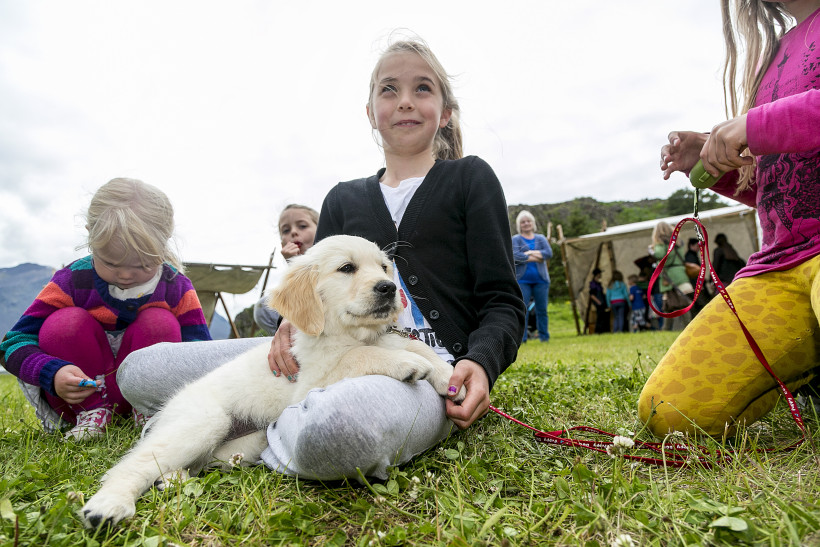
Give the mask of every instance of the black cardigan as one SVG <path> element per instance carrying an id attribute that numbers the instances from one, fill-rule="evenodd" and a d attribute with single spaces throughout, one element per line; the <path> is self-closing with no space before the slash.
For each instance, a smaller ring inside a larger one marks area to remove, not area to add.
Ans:
<path id="1" fill-rule="evenodd" d="M 374 242 L 396 260 L 404 281 L 426 319 L 457 362 L 462 359 L 474 360 L 486 370 L 491 388 L 498 377 L 515 359 L 523 336 L 525 308 L 515 276 L 509 224 L 505 198 L 500 183 L 489 165 L 478 157 L 472 156 L 457 160 L 438 160 L 429 172 L 409 203 L 398 230 L 394 225 L 379 186 L 384 169 L 369 178 L 339 183 L 325 196 L 315 241 L 332 235 L 341 234 L 360 236 Z"/>

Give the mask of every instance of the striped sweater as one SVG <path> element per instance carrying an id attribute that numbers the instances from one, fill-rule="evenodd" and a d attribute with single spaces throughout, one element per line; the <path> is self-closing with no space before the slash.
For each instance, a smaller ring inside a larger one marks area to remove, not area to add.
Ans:
<path id="1" fill-rule="evenodd" d="M 107 282 L 101 279 L 94 270 L 90 255 L 76 261 L 56 272 L 52 278 L 14 326 L 5 336 L 0 344 L 0 352 L 4 352 L 5 368 L 26 383 L 38 386 L 55 395 L 53 380 L 59 368 L 71 363 L 44 353 L 39 347 L 39 332 L 46 318 L 58 309 L 68 307 L 78 307 L 86 310 L 108 331 L 121 331 L 130 325 L 142 310 L 151 307 L 159 307 L 170 311 L 180 323 L 182 341 L 211 340 L 210 334 L 196 293 L 189 279 L 167 264 L 163 264 L 161 278 L 153 293 L 136 299 L 118 300 L 110 295 Z"/>

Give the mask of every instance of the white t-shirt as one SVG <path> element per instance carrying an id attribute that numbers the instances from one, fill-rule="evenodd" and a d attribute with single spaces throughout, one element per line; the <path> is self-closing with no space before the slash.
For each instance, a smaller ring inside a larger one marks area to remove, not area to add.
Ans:
<path id="1" fill-rule="evenodd" d="M 139 298 L 148 295 L 153 294 L 160 280 L 164 266 L 160 265 L 154 277 L 150 280 L 143 284 L 125 289 L 122 289 L 112 284 L 108 284 L 109 293 L 113 298 L 123 301 L 129 299 Z M 115 357 L 115 359 L 119 351 L 124 333 L 124 329 L 117 331 L 106 331 L 106 335 L 110 346 Z"/>
<path id="2" fill-rule="evenodd" d="M 398 266 L 394 260 L 394 281 L 399 290 L 403 308 L 399 315 L 397 322 L 398 328 L 416 337 L 432 348 L 445 361 L 452 362 L 454 358 L 437 336 L 421 312 L 407 288 L 400 274 Z M 400 224 L 408 204 L 417 189 L 423 181 L 425 177 L 417 177 L 401 181 L 396 189 L 383 184 L 379 184 L 387 207 L 396 226 Z"/>

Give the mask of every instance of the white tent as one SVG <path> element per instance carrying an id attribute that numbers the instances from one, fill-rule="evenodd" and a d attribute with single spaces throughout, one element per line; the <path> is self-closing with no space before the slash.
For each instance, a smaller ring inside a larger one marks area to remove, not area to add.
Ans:
<path id="1" fill-rule="evenodd" d="M 257 285 L 264 272 L 265 276 L 262 288 L 263 293 L 267 283 L 270 270 L 274 268 L 272 264 L 275 251 L 271 254 L 268 266 L 236 265 L 201 263 L 184 263 L 186 275 L 191 281 L 197 294 L 209 328 L 215 313 L 216 302 L 221 302 L 233 335 L 239 339 L 240 334 L 231 316 L 221 293 L 244 294 L 252 290 Z"/>
<path id="2" fill-rule="evenodd" d="M 588 307 L 588 286 L 592 276 L 592 270 L 598 267 L 602 272 L 602 284 L 609 285 L 612 271 L 616 269 L 623 273 L 625 280 L 629 275 L 640 273 L 634 261 L 647 256 L 653 229 L 658 222 L 665 221 L 674 226 L 682 219 L 693 215 L 688 214 L 610 227 L 604 231 L 561 241 L 563 263 L 570 292 L 577 332 L 581 335 Z M 744 259 L 759 249 L 755 209 L 744 205 L 738 205 L 700 212 L 699 217 L 707 232 L 710 252 L 714 247 L 714 238 L 719 233 L 724 233 L 732 245 Z M 696 236 L 693 223 L 687 223 L 681 231 L 678 240 L 680 248 L 685 252 L 688 239 Z"/>

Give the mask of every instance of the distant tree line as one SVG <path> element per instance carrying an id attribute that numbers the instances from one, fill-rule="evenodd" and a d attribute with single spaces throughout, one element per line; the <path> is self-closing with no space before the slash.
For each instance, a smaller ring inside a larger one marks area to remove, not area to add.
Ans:
<path id="1" fill-rule="evenodd" d="M 548 266 L 551 280 L 550 293 L 550 300 L 564 300 L 569 298 L 564 269 L 561 262 L 560 247 L 555 241 L 558 237 L 557 226 L 561 225 L 565 239 L 601 231 L 605 221 L 607 227 L 690 213 L 693 211 L 694 191 L 689 189 L 680 189 L 671 194 L 667 199 L 646 199 L 635 202 L 624 201 L 600 202 L 592 198 L 584 197 L 561 203 L 532 205 L 520 204 L 508 206 L 511 233 L 515 235 L 515 219 L 519 212 L 526 209 L 535 216 L 538 233 L 546 235 L 548 223 L 552 223 L 551 241 L 554 257 Z M 709 210 L 727 206 L 720 196 L 712 192 L 705 192 L 701 195 L 699 210 Z"/>

